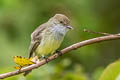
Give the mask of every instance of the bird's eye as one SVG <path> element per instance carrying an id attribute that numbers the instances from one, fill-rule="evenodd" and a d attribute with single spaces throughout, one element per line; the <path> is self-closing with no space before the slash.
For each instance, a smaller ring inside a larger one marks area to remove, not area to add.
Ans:
<path id="1" fill-rule="evenodd" d="M 63 23 L 63 21 L 60 21 L 60 23 Z"/>

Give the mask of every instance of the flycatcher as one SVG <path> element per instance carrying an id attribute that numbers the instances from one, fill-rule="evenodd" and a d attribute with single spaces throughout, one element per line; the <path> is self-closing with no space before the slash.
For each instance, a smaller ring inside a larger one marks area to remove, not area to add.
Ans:
<path id="1" fill-rule="evenodd" d="M 50 54 L 53 54 L 60 46 L 68 30 L 72 29 L 72 27 L 70 25 L 70 20 L 65 15 L 61 14 L 57 14 L 51 18 L 45 23 L 40 25 L 39 27 L 35 29 L 31 35 L 30 51 L 29 59 L 30 57 L 34 57 L 36 56 L 46 58 L 44 57 Z"/>

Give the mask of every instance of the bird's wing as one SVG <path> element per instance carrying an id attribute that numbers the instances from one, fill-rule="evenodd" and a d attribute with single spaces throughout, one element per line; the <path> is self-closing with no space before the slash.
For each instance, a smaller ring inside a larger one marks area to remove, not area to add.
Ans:
<path id="1" fill-rule="evenodd" d="M 30 44 L 30 49 L 29 58 L 32 57 L 33 54 L 36 48 L 39 46 L 40 42 L 34 42 Z"/>
<path id="2" fill-rule="evenodd" d="M 46 23 L 41 25 L 36 29 L 35 30 L 31 35 L 31 43 L 29 49 L 30 53 L 29 51 L 29 58 L 33 56 L 33 54 L 36 49 L 40 44 L 42 38 L 42 34 L 41 34 L 45 29 L 47 26 L 47 24 Z"/>

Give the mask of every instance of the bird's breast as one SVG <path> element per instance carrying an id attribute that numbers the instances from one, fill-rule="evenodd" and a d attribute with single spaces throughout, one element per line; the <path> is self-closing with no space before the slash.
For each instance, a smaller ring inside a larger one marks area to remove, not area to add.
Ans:
<path id="1" fill-rule="evenodd" d="M 60 45 L 63 40 L 64 36 L 60 35 L 62 34 L 51 32 L 46 32 L 42 39 L 40 44 L 36 50 L 36 53 L 42 55 L 47 55 L 54 52 L 57 48 L 59 48 Z"/>

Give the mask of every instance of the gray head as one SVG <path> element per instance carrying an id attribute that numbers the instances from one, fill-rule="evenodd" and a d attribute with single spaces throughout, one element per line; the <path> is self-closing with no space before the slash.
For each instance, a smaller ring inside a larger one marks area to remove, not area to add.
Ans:
<path id="1" fill-rule="evenodd" d="M 68 19 L 69 18 L 62 14 L 56 14 L 56 15 L 52 17 L 49 21 L 50 22 L 56 26 L 59 27 L 63 27 L 67 29 L 72 29 L 72 27 L 70 25 L 70 20 Z"/>

